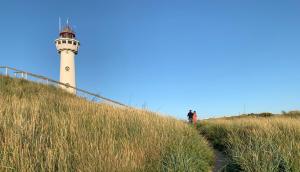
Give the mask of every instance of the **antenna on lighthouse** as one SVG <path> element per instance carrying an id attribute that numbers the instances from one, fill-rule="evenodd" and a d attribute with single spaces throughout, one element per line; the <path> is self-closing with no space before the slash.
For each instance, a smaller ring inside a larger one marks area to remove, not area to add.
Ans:
<path id="1" fill-rule="evenodd" d="M 67 26 L 69 26 L 69 18 L 67 18 Z"/>
<path id="2" fill-rule="evenodd" d="M 59 16 L 59 32 L 61 32 L 61 18 Z"/>

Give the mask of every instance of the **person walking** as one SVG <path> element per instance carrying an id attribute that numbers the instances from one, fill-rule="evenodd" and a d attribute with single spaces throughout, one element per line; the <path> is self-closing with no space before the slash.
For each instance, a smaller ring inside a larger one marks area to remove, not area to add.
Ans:
<path id="1" fill-rule="evenodd" d="M 194 126 L 196 129 L 197 119 L 197 114 L 195 110 L 193 113 L 193 119 L 192 117 L 193 120 Z"/>
<path id="2" fill-rule="evenodd" d="M 192 110 L 189 110 L 188 114 L 187 115 L 189 123 L 191 123 L 192 125 L 193 119 L 193 114 Z"/>

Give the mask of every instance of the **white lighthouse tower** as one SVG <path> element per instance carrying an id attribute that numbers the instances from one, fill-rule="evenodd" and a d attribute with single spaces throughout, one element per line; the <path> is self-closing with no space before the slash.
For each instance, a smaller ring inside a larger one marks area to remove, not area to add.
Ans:
<path id="1" fill-rule="evenodd" d="M 78 52 L 78 49 L 80 45 L 79 41 L 75 39 L 75 33 L 69 25 L 68 24 L 60 31 L 59 38 L 55 40 L 56 47 L 58 52 L 60 55 L 60 82 L 71 86 L 76 87 L 75 66 L 75 56 Z M 76 94 L 76 90 L 67 86 L 63 86 L 61 87 L 69 92 Z"/>

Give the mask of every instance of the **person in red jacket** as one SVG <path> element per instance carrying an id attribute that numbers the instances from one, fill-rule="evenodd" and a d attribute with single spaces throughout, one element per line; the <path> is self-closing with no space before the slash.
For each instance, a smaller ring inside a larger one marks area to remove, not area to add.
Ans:
<path id="1" fill-rule="evenodd" d="M 196 129 L 197 118 L 197 114 L 195 110 L 193 113 L 193 120 L 194 126 Z"/>

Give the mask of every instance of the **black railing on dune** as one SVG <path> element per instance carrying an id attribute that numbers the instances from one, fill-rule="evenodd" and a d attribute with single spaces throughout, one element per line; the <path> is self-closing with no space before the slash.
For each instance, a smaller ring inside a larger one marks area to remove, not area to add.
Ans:
<path id="1" fill-rule="evenodd" d="M 104 101 L 106 103 L 123 107 L 130 107 L 126 105 L 117 101 L 104 97 L 98 94 L 92 93 L 88 91 L 75 87 L 68 85 L 44 76 L 35 74 L 28 72 L 16 69 L 11 67 L 5 66 L 0 66 L 0 70 L 4 71 L 4 73 L 3 74 L 7 76 L 11 76 L 19 78 L 20 77 L 24 79 L 37 82 L 41 81 L 43 83 L 48 85 L 50 84 L 56 86 L 64 86 L 75 89 L 77 92 L 79 96 L 83 97 L 88 98 L 91 100 L 96 101 L 97 99 L 100 100 Z M 10 74 L 13 72 L 13 75 Z"/>

